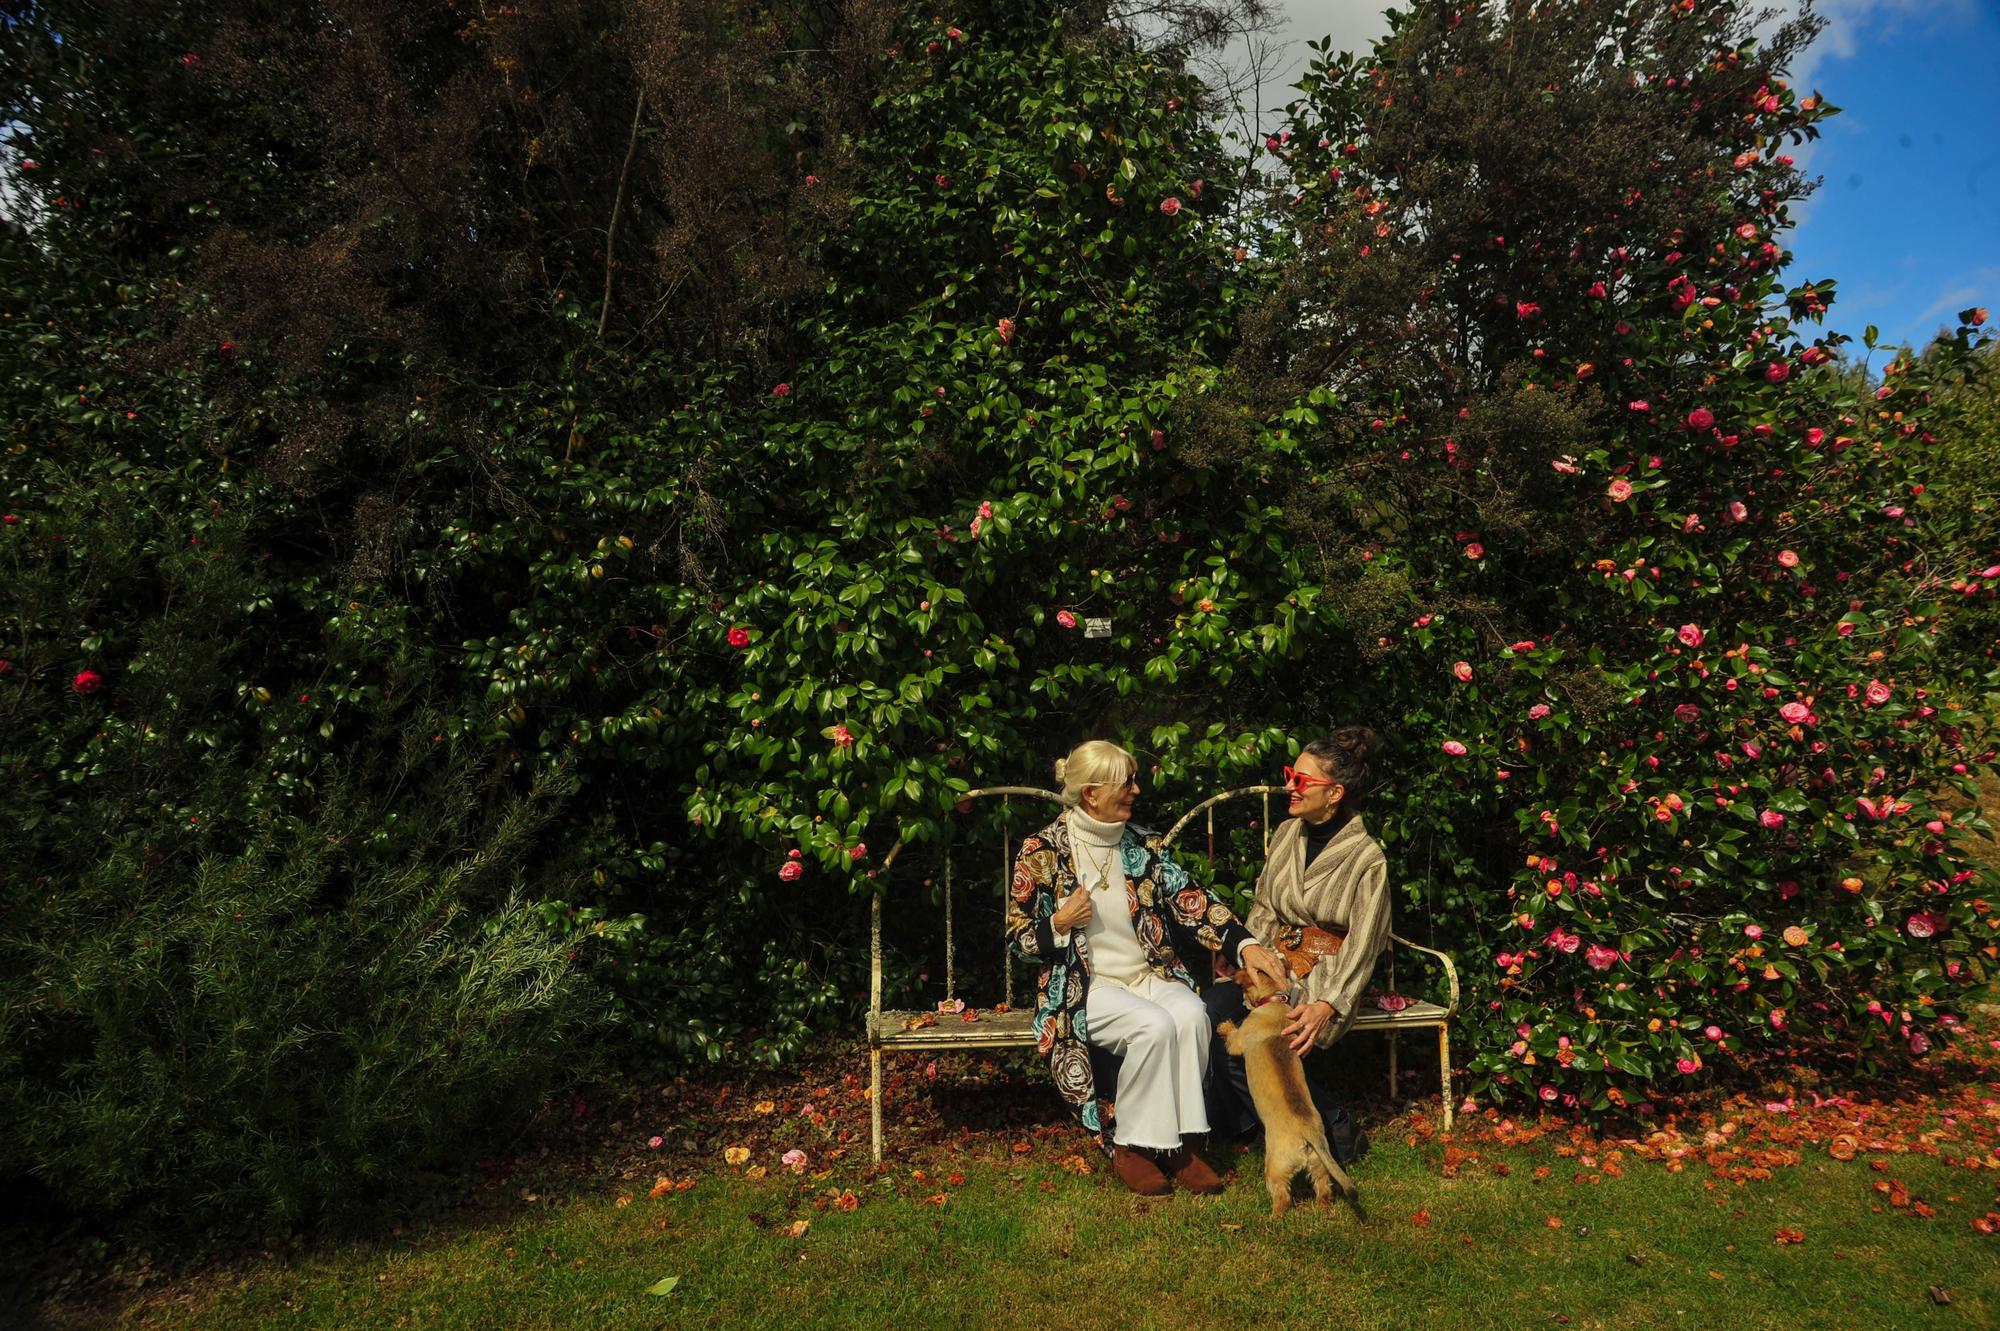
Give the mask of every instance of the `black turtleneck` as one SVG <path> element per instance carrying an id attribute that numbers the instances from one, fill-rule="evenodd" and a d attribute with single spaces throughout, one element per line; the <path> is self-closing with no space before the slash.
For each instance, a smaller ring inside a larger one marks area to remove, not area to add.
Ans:
<path id="1" fill-rule="evenodd" d="M 1305 863 L 1308 867 L 1351 819 L 1351 811 L 1344 807 L 1336 809 L 1333 815 L 1322 823 L 1305 823 L 1302 830 L 1305 844 Z"/>

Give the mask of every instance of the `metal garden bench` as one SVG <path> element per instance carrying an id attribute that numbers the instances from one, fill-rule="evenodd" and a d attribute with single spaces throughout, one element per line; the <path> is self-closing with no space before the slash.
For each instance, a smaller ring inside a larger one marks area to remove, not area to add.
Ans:
<path id="1" fill-rule="evenodd" d="M 1003 1011 L 976 1010 L 976 1020 L 965 1021 L 959 1013 L 941 1010 L 905 1011 L 883 1009 L 882 904 L 886 885 L 878 887 L 870 903 L 871 961 L 868 1036 L 871 1071 L 870 1095 L 873 1158 L 880 1163 L 884 1147 L 881 1094 L 884 1055 L 1036 1047 L 1031 1010 L 1014 1010 L 1014 958 L 1003 942 Z M 1412 998 L 1396 1011 L 1372 1007 L 1357 1014 L 1349 1033 L 1380 1032 L 1388 1035 L 1390 1098 L 1397 1097 L 1398 1035 L 1406 1030 L 1435 1029 L 1440 1065 L 1442 1127 L 1449 1132 L 1454 1119 L 1448 1030 L 1459 1003 L 1459 982 L 1452 957 L 1393 934 L 1385 952 L 1389 993 L 1396 993 L 1395 955 L 1405 948 L 1434 957 L 1442 964 L 1449 992 L 1446 1005 Z M 1196 805 L 1172 825 L 1163 840 L 1169 847 L 1196 817 L 1206 814 L 1211 862 L 1214 858 L 1214 810 L 1223 801 L 1261 795 L 1264 815 L 1259 825 L 1265 851 L 1270 839 L 1270 795 L 1284 792 L 1279 786 L 1254 786 L 1223 792 Z M 952 854 L 948 848 L 943 862 L 944 984 L 946 1005 L 958 1000 Z M 961 799 L 998 798 L 1009 811 L 1015 799 L 1061 807 L 1057 793 L 1033 787 L 1004 786 L 971 791 Z M 1004 815 L 997 858 L 1001 919 L 1011 874 L 1015 842 Z M 884 861 L 884 876 L 904 847 L 899 843 Z"/>

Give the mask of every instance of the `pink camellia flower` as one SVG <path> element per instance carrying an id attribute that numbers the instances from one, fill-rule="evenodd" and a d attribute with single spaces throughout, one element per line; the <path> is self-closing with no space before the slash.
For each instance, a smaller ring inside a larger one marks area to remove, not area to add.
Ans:
<path id="1" fill-rule="evenodd" d="M 1010 344 L 1013 339 L 1016 325 L 1014 319 L 1003 317 L 997 321 L 996 328 L 997 334 L 1003 345 Z"/>
<path id="2" fill-rule="evenodd" d="M 1816 447 L 1824 441 L 1826 433 L 1824 429 L 1817 427 L 1807 429 L 1805 436 L 1805 441 L 1809 447 Z"/>
<path id="3" fill-rule="evenodd" d="M 1982 326 L 1988 318 L 1988 309 L 1984 307 L 1978 307 L 1973 310 L 1968 325 L 1975 327 Z M 24 162 L 24 166 L 31 165 Z"/>
<path id="4" fill-rule="evenodd" d="M 1803 704 L 1796 701 L 1784 704 L 1779 710 L 1781 717 L 1789 724 L 1799 724 L 1804 722 L 1810 714 L 1809 709 Z"/>
<path id="5" fill-rule="evenodd" d="M 1683 1075 L 1689 1075 L 1697 1071 L 1700 1065 L 1696 1059 L 1689 1057 L 1681 1057 L 1676 1062 L 1676 1070 Z"/>
<path id="6" fill-rule="evenodd" d="M 1469 682 L 1473 677 L 1473 668 L 1466 662 L 1461 660 L 1454 663 L 1451 669 L 1454 676 L 1463 682 Z"/>
<path id="7" fill-rule="evenodd" d="M 1467 747 L 1462 743 L 1455 740 L 1446 740 L 1441 744 L 1442 751 L 1451 756 L 1458 757 L 1467 755 Z"/>
<path id="8" fill-rule="evenodd" d="M 1690 513 L 1685 518 L 1682 524 L 1682 531 L 1690 533 L 1700 527 L 1701 521 L 1699 513 Z"/>
<path id="9" fill-rule="evenodd" d="M 1181 209 L 1182 205 L 1179 199 L 1175 197 L 1167 197 L 1161 201 L 1159 208 L 1162 213 L 1170 218 L 1176 216 Z"/>
<path id="10" fill-rule="evenodd" d="M 1888 701 L 1891 695 L 1890 687 L 1878 680 L 1871 680 L 1867 686 L 1865 696 L 1869 705 L 1878 706 Z"/>
<path id="11" fill-rule="evenodd" d="M 1606 285 L 1601 279 L 1592 284 L 1587 293 L 1590 298 L 1601 300 L 1606 298 L 1607 293 Z"/>
<path id="12" fill-rule="evenodd" d="M 791 387 L 788 382 L 781 382 L 774 386 L 771 391 L 773 396 L 782 398 L 790 395 Z"/>
<path id="13" fill-rule="evenodd" d="M 1705 406 L 1693 409 L 1687 416 L 1687 423 L 1690 429 L 1705 431 L 1713 427 L 1715 420 L 1713 412 Z"/>
<path id="14" fill-rule="evenodd" d="M 804 870 L 803 864 L 795 860 L 789 860 L 779 869 L 779 877 L 786 882 L 794 882 L 803 876 Z"/>
<path id="15" fill-rule="evenodd" d="M 835 745 L 842 747 L 852 746 L 854 742 L 854 737 L 851 731 L 845 726 L 841 724 L 836 724 L 831 729 L 830 737 Z"/>
<path id="16" fill-rule="evenodd" d="M 1644 413 L 1651 410 L 1650 403 L 1642 398 L 1628 402 L 1628 409 L 1634 412 Z"/>
<path id="17" fill-rule="evenodd" d="M 1930 1042 L 1925 1034 L 1920 1031 L 1911 1033 L 1908 1042 L 1908 1048 L 1913 1056 L 1920 1056 L 1930 1049 Z"/>
<path id="18" fill-rule="evenodd" d="M 1578 469 L 1574 464 L 1562 459 L 1556 459 L 1551 462 L 1552 469 L 1560 474 L 1574 475 L 1578 473 Z"/>
<path id="19" fill-rule="evenodd" d="M 1787 1010 L 1783 1008 L 1773 1008 L 1767 1015 L 1767 1020 L 1774 1029 L 1781 1030 L 1785 1029 L 1788 1018 Z"/>
<path id="20" fill-rule="evenodd" d="M 31 172 L 39 169 L 39 163 L 33 159 L 23 159 L 19 164 L 19 170 L 26 172 Z"/>
<path id="21" fill-rule="evenodd" d="M 1786 821 L 1785 815 L 1773 809 L 1765 809 L 1759 815 L 1759 822 L 1764 828 L 1774 830 L 1784 825 Z"/>
<path id="22" fill-rule="evenodd" d="M 1409 999 L 1401 994 L 1390 993 L 1380 996 L 1376 1001 L 1376 1006 L 1381 1010 L 1392 1013 L 1405 1010 L 1408 1006 Z"/>
<path id="23" fill-rule="evenodd" d="M 1614 502 L 1623 502 L 1629 499 L 1632 493 L 1632 486 L 1624 477 L 1613 478 L 1606 492 Z"/>
<path id="24" fill-rule="evenodd" d="M 1559 1097 L 1559 1091 L 1552 1085 L 1544 1084 L 1539 1088 L 1538 1095 L 1545 1102 L 1555 1102 Z"/>
<path id="25" fill-rule="evenodd" d="M 1782 362 L 1773 362 L 1766 366 L 1765 375 L 1767 381 L 1774 384 L 1783 382 L 1789 378 L 1791 371 L 1789 365 Z"/>
<path id="26" fill-rule="evenodd" d="M 751 636 L 747 629 L 741 626 L 732 626 L 728 631 L 726 636 L 729 647 L 740 649 L 746 648 L 751 640 Z"/>
<path id="27" fill-rule="evenodd" d="M 1699 719 L 1701 714 L 1699 706 L 1690 702 L 1684 702 L 1676 706 L 1674 713 L 1676 719 L 1683 723 L 1691 723 Z"/>
<path id="28" fill-rule="evenodd" d="M 867 853 L 867 847 L 865 843 L 858 843 L 848 850 L 849 860 L 857 862 L 866 857 Z"/>
<path id="29" fill-rule="evenodd" d="M 1076 626 L 1077 620 L 1073 613 L 1065 609 L 1057 612 L 1055 616 L 1056 622 L 1065 629 L 1072 629 Z"/>
<path id="30" fill-rule="evenodd" d="M 1778 563 L 1785 568 L 1796 568 L 1801 558 L 1794 550 L 1784 549 L 1779 552 L 1776 558 Z"/>
<path id="31" fill-rule="evenodd" d="M 1508 651 L 1519 654 L 1535 651 L 1537 643 L 1533 640 L 1521 640 L 1509 644 Z"/>
<path id="32" fill-rule="evenodd" d="M 795 1147 L 784 1154 L 781 1158 L 781 1162 L 795 1173 L 802 1173 L 808 1164 L 808 1157 L 804 1151 Z"/>
<path id="33" fill-rule="evenodd" d="M 1592 969 L 1601 971 L 1609 969 L 1620 957 L 1616 949 L 1599 943 L 1593 943 L 1586 951 L 1585 956 L 1586 962 Z"/>
<path id="34" fill-rule="evenodd" d="M 1748 516 L 1747 506 L 1742 501 L 1731 501 L 1726 510 L 1731 521 L 1735 523 L 1741 523 L 1747 520 Z"/>
<path id="35" fill-rule="evenodd" d="M 1937 933 L 1935 917 L 1927 912 L 1918 912 L 1910 916 L 1906 921 L 1905 928 L 1911 937 L 1919 939 L 1929 939 Z"/>
<path id="36" fill-rule="evenodd" d="M 1761 926 L 1753 923 L 1745 926 L 1743 932 L 1745 937 L 1755 940 L 1759 939 L 1764 935 Z"/>
<path id="37" fill-rule="evenodd" d="M 78 672 L 73 678 L 71 688 L 79 695 L 88 696 L 100 691 L 103 683 L 101 675 L 92 670 L 86 669 Z"/>
<path id="38" fill-rule="evenodd" d="M 1690 648 L 1699 648 L 1706 638 L 1703 631 L 1697 624 L 1689 623 L 1681 626 L 1676 634 L 1681 644 Z"/>
<path id="39" fill-rule="evenodd" d="M 1527 717 L 1532 720 L 1538 720 L 1550 715 L 1551 707 L 1545 703 L 1538 703 L 1528 708 Z"/>
<path id="40" fill-rule="evenodd" d="M 1704 1028 L 1704 1034 L 1711 1042 L 1720 1042 L 1725 1038 L 1725 1034 L 1719 1026 L 1711 1024 Z"/>
<path id="41" fill-rule="evenodd" d="M 199 72 L 202 67 L 202 58 L 198 53 L 190 52 L 184 54 L 181 58 L 182 65 L 192 72 Z"/>
<path id="42" fill-rule="evenodd" d="M 1839 637 L 1850 637 L 1856 630 L 1856 626 L 1853 622 L 1844 620 L 1836 625 L 1836 631 Z"/>
<path id="43" fill-rule="evenodd" d="M 1541 314 L 1541 307 L 1537 303 L 1526 301 L 1521 301 L 1516 304 L 1517 316 L 1524 320 L 1533 318 Z"/>
<path id="44" fill-rule="evenodd" d="M 1473 542 L 1466 545 L 1463 552 L 1466 558 L 1477 561 L 1483 557 L 1485 552 L 1483 545 L 1477 542 Z"/>

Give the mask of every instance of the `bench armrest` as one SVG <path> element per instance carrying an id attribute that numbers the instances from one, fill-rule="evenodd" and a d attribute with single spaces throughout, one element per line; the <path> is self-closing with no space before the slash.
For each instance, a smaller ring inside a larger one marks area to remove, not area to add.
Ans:
<path id="1" fill-rule="evenodd" d="M 1420 945 L 1392 933 L 1390 937 L 1393 944 L 1430 955 L 1440 960 L 1444 967 L 1449 988 L 1449 1001 L 1446 1015 L 1454 1015 L 1459 1005 L 1460 989 L 1455 964 L 1449 954 Z"/>

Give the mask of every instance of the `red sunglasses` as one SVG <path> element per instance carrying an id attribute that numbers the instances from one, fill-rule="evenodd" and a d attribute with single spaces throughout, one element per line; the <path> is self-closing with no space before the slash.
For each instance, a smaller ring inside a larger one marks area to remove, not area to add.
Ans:
<path id="1" fill-rule="evenodd" d="M 1282 768 L 1284 784 L 1302 793 L 1318 787 L 1331 787 L 1342 783 L 1330 778 L 1318 777 L 1303 773 L 1288 765 Z"/>

